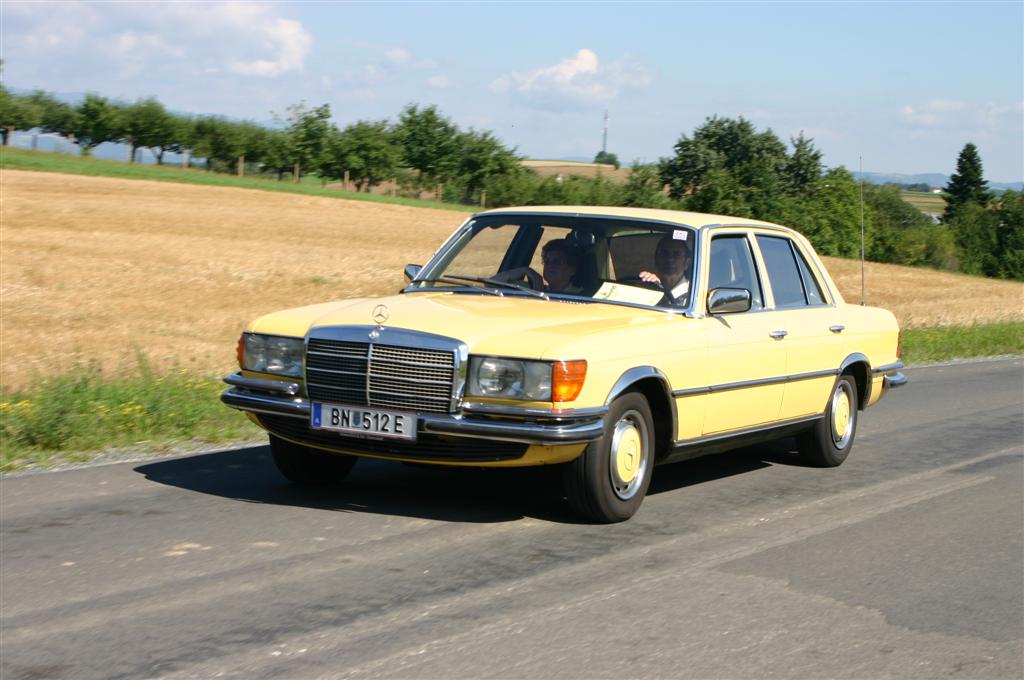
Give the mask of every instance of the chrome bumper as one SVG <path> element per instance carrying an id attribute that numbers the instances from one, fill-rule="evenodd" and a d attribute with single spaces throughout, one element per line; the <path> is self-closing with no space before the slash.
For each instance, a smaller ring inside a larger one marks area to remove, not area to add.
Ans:
<path id="1" fill-rule="evenodd" d="M 500 440 L 541 445 L 560 445 L 586 443 L 600 438 L 604 431 L 603 408 L 579 417 L 568 417 L 554 413 L 520 418 L 477 416 L 467 413 L 449 415 L 431 414 L 417 414 L 420 432 L 442 435 Z M 298 383 L 251 378 L 236 373 L 224 378 L 225 382 L 232 386 L 221 395 L 222 402 L 235 409 L 257 413 L 286 416 L 309 420 L 311 416 L 310 400 L 299 396 L 300 388 Z"/>
<path id="2" fill-rule="evenodd" d="M 875 368 L 872 372 L 874 375 L 883 374 L 883 381 L 880 398 L 886 394 L 891 389 L 900 387 L 908 383 L 908 379 L 899 369 L 905 368 L 901 360 L 895 363 Z"/>

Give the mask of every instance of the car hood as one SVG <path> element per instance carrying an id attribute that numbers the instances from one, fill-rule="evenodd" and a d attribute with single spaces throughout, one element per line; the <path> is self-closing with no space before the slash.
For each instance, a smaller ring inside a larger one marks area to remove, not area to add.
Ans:
<path id="1" fill-rule="evenodd" d="M 443 292 L 433 293 L 425 292 L 370 299 L 356 299 L 287 310 L 262 317 L 249 326 L 249 331 L 303 337 L 311 328 L 346 325 L 375 326 L 374 314 L 380 304 L 386 308 L 387 320 L 382 323 L 385 327 L 406 329 L 455 338 L 466 343 L 472 352 L 509 354 L 509 347 L 515 347 L 515 355 L 545 357 L 548 350 L 565 340 L 615 329 L 663 322 L 668 314 L 606 303 L 578 303 L 521 296 L 503 296 Z"/>

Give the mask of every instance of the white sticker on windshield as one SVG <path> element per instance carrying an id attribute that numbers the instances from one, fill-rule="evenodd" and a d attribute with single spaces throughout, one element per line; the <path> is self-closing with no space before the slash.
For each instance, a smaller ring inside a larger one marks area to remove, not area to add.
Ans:
<path id="1" fill-rule="evenodd" d="M 674 230 L 673 235 L 673 239 L 678 240 L 687 240 L 688 232 L 681 230 Z"/>

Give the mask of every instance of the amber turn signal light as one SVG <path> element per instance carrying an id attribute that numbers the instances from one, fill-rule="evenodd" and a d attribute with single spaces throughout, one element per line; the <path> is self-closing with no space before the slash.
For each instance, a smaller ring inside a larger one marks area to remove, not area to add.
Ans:
<path id="1" fill-rule="evenodd" d="M 552 367 L 552 402 L 567 402 L 574 401 L 582 390 L 587 370 L 587 360 L 574 360 L 572 361 L 556 361 Z"/>

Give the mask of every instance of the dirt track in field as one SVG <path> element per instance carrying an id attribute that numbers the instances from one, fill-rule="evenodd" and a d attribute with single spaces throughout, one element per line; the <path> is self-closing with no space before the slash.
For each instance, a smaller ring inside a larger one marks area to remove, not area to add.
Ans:
<path id="1" fill-rule="evenodd" d="M 276 309 L 347 297 L 372 296 L 396 291 L 402 284 L 402 265 L 425 260 L 466 215 L 456 212 L 239 189 L 4 170 L 0 174 L 0 376 L 4 389 L 18 388 L 40 375 L 68 370 L 80 363 L 97 362 L 105 372 L 137 369 L 137 351 L 160 369 L 178 367 L 217 374 L 232 369 L 237 333 L 248 319 Z M 1024 317 L 1024 285 L 888 265 L 867 265 L 868 303 L 891 308 L 903 322 L 921 326 Z M 859 301 L 860 264 L 851 260 L 825 260 L 848 302 Z"/>

